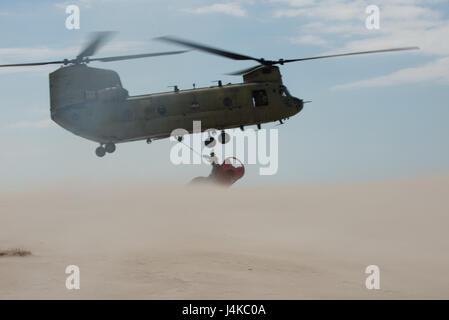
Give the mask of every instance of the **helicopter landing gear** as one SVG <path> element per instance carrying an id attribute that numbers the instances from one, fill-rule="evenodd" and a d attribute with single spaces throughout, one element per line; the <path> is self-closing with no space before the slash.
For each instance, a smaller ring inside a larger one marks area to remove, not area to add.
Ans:
<path id="1" fill-rule="evenodd" d="M 95 153 L 98 157 L 102 157 L 106 154 L 106 150 L 101 144 L 100 146 L 96 148 Z"/>
<path id="2" fill-rule="evenodd" d="M 102 144 L 98 147 L 96 148 L 95 153 L 98 157 L 104 157 L 106 153 L 113 153 L 116 149 L 116 145 L 113 143 L 105 143 L 107 144 Z"/>
<path id="3" fill-rule="evenodd" d="M 147 144 L 151 144 L 152 142 L 152 141 L 149 137 L 146 141 Z"/>
<path id="4" fill-rule="evenodd" d="M 182 142 L 183 140 L 183 136 L 177 136 L 176 138 L 178 142 Z"/>
<path id="5" fill-rule="evenodd" d="M 229 142 L 230 140 L 230 135 L 228 134 L 223 130 L 220 135 L 218 139 L 221 144 L 225 144 Z"/>
<path id="6" fill-rule="evenodd" d="M 113 153 L 116 149 L 116 145 L 113 143 L 107 143 L 104 148 L 107 153 Z"/>

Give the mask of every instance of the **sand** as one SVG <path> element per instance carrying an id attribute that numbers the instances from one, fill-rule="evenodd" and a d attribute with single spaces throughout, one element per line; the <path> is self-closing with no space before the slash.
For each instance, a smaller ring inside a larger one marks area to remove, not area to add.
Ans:
<path id="1" fill-rule="evenodd" d="M 124 185 L 96 187 L 57 186 L 40 190 L 0 195 L 0 249 L 21 248 L 33 252 L 28 256 L 0 256 L 0 299 L 7 299 L 328 299 L 449 299 L 449 176 L 366 184 L 294 187 L 238 188 L 228 190 L 209 188 L 159 188 L 143 185 Z M 365 267 L 376 264 L 380 269 L 380 290 L 368 290 L 365 286 Z M 65 267 L 76 264 L 80 269 L 80 290 L 66 290 Z"/>

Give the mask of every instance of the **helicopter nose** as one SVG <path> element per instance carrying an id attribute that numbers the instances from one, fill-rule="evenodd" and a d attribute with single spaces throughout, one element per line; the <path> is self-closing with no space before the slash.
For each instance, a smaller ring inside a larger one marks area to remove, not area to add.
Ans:
<path id="1" fill-rule="evenodd" d="M 303 100 L 295 97 L 294 99 L 294 103 L 298 110 L 299 113 L 303 108 L 304 104 Z"/>

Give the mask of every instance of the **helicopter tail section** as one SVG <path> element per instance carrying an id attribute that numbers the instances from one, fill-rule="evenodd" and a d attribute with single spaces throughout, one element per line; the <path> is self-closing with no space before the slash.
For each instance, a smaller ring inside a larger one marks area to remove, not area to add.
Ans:
<path id="1" fill-rule="evenodd" d="M 117 73 L 110 70 L 87 67 L 85 64 L 80 64 L 61 68 L 50 74 L 50 94 L 51 116 L 52 120 L 67 130 L 91 140 L 101 142 L 100 135 L 104 119 L 107 119 L 110 111 L 110 106 L 121 102 L 127 99 L 128 95 L 128 91 L 122 87 L 120 79 Z"/>
<path id="2" fill-rule="evenodd" d="M 62 108 L 79 104 L 93 102 L 100 98 L 101 90 L 109 88 L 116 88 L 124 90 L 122 87 L 120 79 L 118 75 L 115 71 L 88 67 L 83 64 L 60 68 L 50 74 L 50 98 L 51 110 Z"/>

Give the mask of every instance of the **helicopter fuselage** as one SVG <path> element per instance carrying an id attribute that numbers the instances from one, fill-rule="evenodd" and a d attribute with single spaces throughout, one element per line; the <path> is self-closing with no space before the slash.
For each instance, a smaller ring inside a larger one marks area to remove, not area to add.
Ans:
<path id="1" fill-rule="evenodd" d="M 287 88 L 283 85 L 278 67 L 263 67 L 243 76 L 244 83 L 222 85 L 184 90 L 175 89 L 169 92 L 135 96 L 129 96 L 127 90 L 122 87 L 118 74 L 113 71 L 88 67 L 84 65 L 76 65 L 62 68 L 50 74 L 51 117 L 59 125 L 77 135 L 101 144 L 126 142 L 146 139 L 151 140 L 169 137 L 174 129 L 184 129 L 191 133 L 193 132 L 193 121 L 201 121 L 201 131 L 213 128 L 219 130 L 255 125 L 281 120 L 297 114 L 303 107 L 303 101 L 290 95 Z"/>

